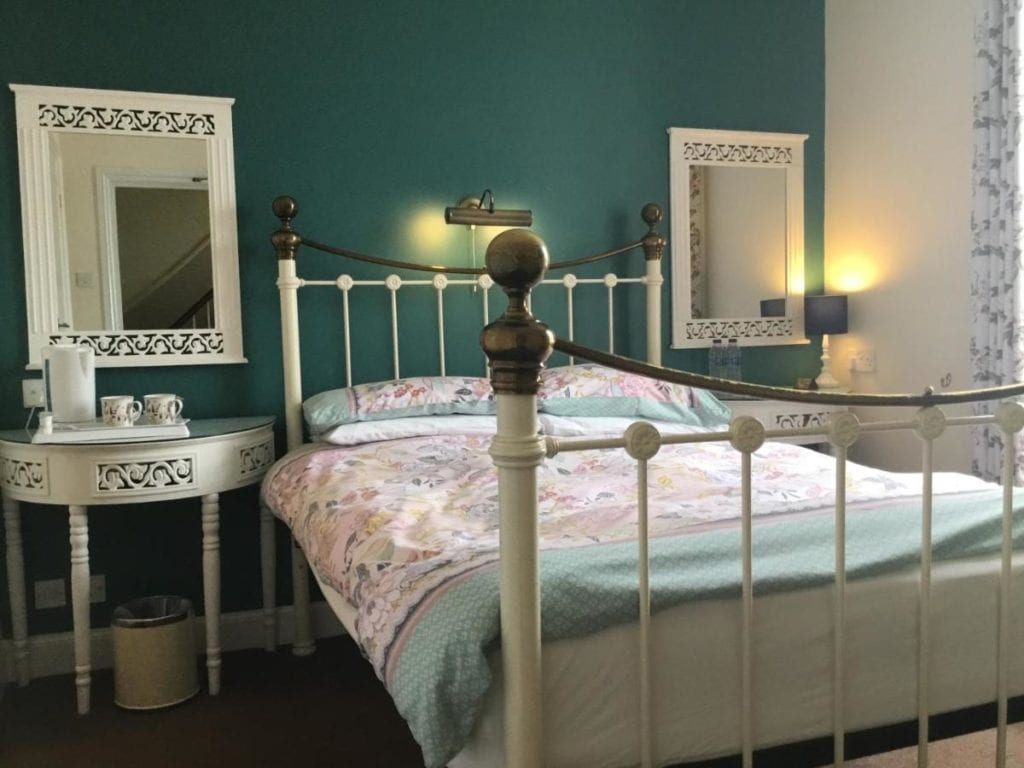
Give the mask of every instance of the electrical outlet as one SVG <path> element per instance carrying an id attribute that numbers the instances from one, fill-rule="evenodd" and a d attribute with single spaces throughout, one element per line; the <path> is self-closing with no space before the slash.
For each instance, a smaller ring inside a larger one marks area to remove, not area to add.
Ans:
<path id="1" fill-rule="evenodd" d="M 106 596 L 105 575 L 99 574 L 90 574 L 89 603 L 102 603 L 106 602 Z"/>
<path id="2" fill-rule="evenodd" d="M 45 392 L 43 384 L 43 379 L 40 378 L 22 379 L 23 401 L 24 408 L 38 408 L 45 407 Z"/>
<path id="3" fill-rule="evenodd" d="M 52 579 L 50 580 L 41 580 L 34 582 L 34 605 L 37 610 L 62 607 L 66 605 L 67 600 L 64 579 Z"/>
<path id="4" fill-rule="evenodd" d="M 874 349 L 862 349 L 853 353 L 850 360 L 850 371 L 860 373 L 872 373 L 876 372 L 876 357 Z"/>

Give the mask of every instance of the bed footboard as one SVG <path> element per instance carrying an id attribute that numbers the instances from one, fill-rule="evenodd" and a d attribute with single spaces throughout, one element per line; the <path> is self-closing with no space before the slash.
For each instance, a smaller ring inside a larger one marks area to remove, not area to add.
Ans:
<path id="1" fill-rule="evenodd" d="M 846 604 L 846 486 L 847 452 L 863 431 L 913 430 L 921 440 L 922 462 L 917 658 L 918 766 L 928 766 L 931 590 L 933 543 L 933 444 L 950 427 L 989 426 L 1001 432 L 1005 449 L 1001 513 L 1000 574 L 996 618 L 997 767 L 1005 766 L 1014 509 L 1013 496 L 1015 437 L 1024 427 L 1024 408 L 1017 402 L 1002 402 L 994 414 L 948 418 L 940 408 L 942 404 L 1019 398 L 1024 392 L 1021 384 L 976 391 L 935 394 L 930 388 L 921 395 L 858 395 L 802 391 L 734 382 L 660 368 L 556 338 L 547 327 L 530 313 L 530 289 L 542 281 L 548 260 L 545 244 L 527 231 L 511 231 L 495 237 L 487 251 L 487 270 L 508 296 L 508 310 L 484 330 L 480 342 L 489 359 L 499 418 L 492 454 L 499 475 L 502 641 L 505 686 L 505 749 L 508 768 L 538 768 L 543 765 L 542 710 L 540 701 L 541 647 L 537 541 L 537 469 L 544 453 L 534 417 L 540 372 L 552 351 L 668 382 L 758 397 L 826 404 L 915 406 L 918 410 L 914 418 L 863 424 L 851 413 L 838 413 L 823 427 L 769 430 L 751 416 L 734 418 L 727 431 L 683 436 L 663 436 L 651 424 L 635 423 L 620 439 L 547 439 L 547 456 L 570 450 L 623 449 L 637 462 L 638 551 L 641 766 L 655 765 L 652 742 L 650 643 L 648 633 L 651 605 L 647 535 L 647 465 L 663 444 L 718 441 L 730 444 L 741 456 L 741 541 L 742 585 L 740 627 L 741 710 L 739 719 L 742 765 L 751 768 L 754 750 L 752 641 L 754 608 L 752 455 L 768 439 L 817 433 L 831 444 L 835 457 L 835 487 L 833 716 L 835 766 L 844 763 L 844 628 Z"/>

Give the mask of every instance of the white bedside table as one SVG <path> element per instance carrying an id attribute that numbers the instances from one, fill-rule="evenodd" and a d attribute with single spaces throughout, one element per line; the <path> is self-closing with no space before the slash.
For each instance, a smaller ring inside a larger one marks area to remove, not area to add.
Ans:
<path id="1" fill-rule="evenodd" d="M 89 593 L 88 506 L 135 503 L 201 497 L 203 572 L 208 680 L 210 694 L 217 695 L 220 687 L 220 600 L 219 493 L 258 483 L 274 459 L 273 417 L 245 417 L 239 418 L 191 420 L 188 438 L 147 442 L 88 444 L 31 444 L 31 433 L 23 430 L 0 432 L 0 487 L 2 491 L 7 550 L 7 569 L 18 684 L 27 685 L 29 678 L 25 585 L 20 526 L 20 501 L 68 506 L 70 527 L 72 604 L 78 713 L 89 712 L 91 675 Z M 268 574 L 264 573 L 264 596 Z"/>
<path id="2" fill-rule="evenodd" d="M 798 403 L 752 398 L 740 398 L 732 399 L 728 396 L 718 396 L 730 409 L 734 417 L 742 415 L 752 416 L 760 421 L 766 429 L 782 429 L 816 427 L 824 427 L 830 414 L 849 410 L 842 406 Z M 823 442 L 824 438 L 813 436 L 793 436 L 782 441 L 804 445 L 818 444 Z"/>

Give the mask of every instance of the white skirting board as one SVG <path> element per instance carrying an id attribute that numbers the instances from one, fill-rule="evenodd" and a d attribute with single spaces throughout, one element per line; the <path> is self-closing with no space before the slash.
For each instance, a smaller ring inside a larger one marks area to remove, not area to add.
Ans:
<path id="1" fill-rule="evenodd" d="M 72 631 L 29 636 L 29 653 L 32 678 L 71 674 L 74 670 L 74 640 Z M 229 651 L 262 648 L 264 643 L 263 611 L 258 609 L 222 614 L 220 639 L 222 651 Z M 321 601 L 311 605 L 313 635 L 316 639 L 346 634 L 344 629 L 327 604 Z M 91 634 L 92 670 L 112 668 L 112 636 L 110 628 L 93 628 Z M 3 697 L 3 684 L 14 682 L 13 642 L 4 638 L 0 643 L 0 697 Z M 292 643 L 293 623 L 291 605 L 278 608 L 278 641 L 279 649 Z M 205 625 L 203 616 L 196 616 L 195 623 L 197 648 L 203 649 L 205 641 Z"/>

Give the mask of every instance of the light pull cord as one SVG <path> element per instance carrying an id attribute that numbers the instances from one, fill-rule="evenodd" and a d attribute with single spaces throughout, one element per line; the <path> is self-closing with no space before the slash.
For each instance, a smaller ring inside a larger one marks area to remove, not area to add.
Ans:
<path id="1" fill-rule="evenodd" d="M 477 259 L 475 243 L 476 243 L 475 236 L 476 227 L 470 224 L 469 228 L 470 232 L 471 258 L 472 268 L 477 269 Z M 472 291 L 475 295 L 477 291 L 477 285 L 475 281 L 472 287 Z"/>

